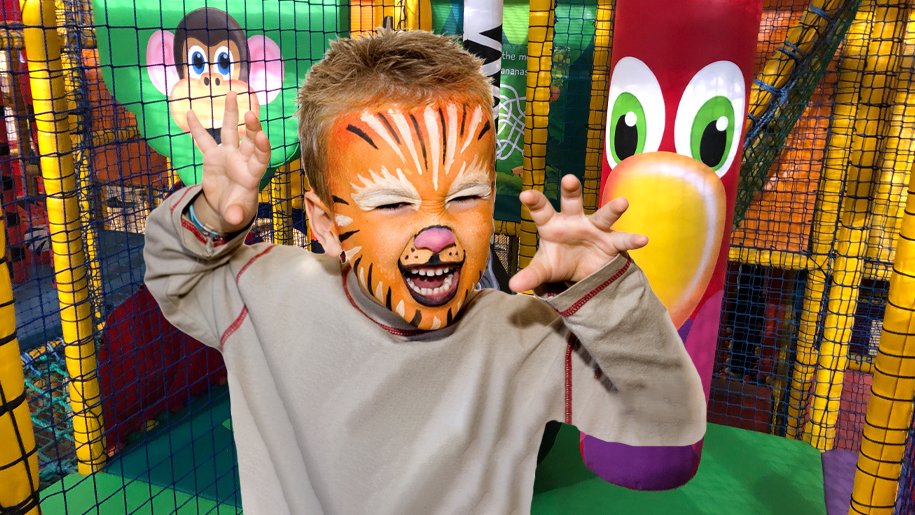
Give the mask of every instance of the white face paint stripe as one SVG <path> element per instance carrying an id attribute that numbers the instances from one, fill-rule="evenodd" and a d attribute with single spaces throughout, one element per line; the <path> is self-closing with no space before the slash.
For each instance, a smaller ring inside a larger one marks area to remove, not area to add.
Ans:
<path id="1" fill-rule="evenodd" d="M 458 131 L 457 110 L 457 106 L 451 103 L 446 106 L 447 120 L 446 124 L 447 128 L 447 145 L 445 161 L 445 175 L 448 175 L 453 164 L 455 152 L 457 144 Z"/>
<path id="2" fill-rule="evenodd" d="M 402 317 L 404 317 L 405 313 L 405 307 L 404 302 L 402 299 L 397 305 L 395 310 L 398 315 Z"/>
<path id="3" fill-rule="evenodd" d="M 476 136 L 476 129 L 482 119 L 482 109 L 477 105 L 471 117 L 470 125 L 466 127 L 465 140 L 460 152 L 463 153 L 473 141 Z"/>
<path id="4" fill-rule="evenodd" d="M 351 261 L 354 256 L 358 254 L 362 251 L 362 247 L 361 246 L 357 246 L 345 251 L 344 250 L 346 262 L 347 261 Z"/>
<path id="5" fill-rule="evenodd" d="M 375 115 L 365 110 L 359 118 L 380 137 L 396 154 L 405 165 L 406 163 L 405 158 L 401 150 L 396 142 L 387 129 Z"/>
<path id="6" fill-rule="evenodd" d="M 440 328 L 441 326 L 441 322 L 438 317 L 434 317 L 433 319 L 433 323 L 431 329 L 435 330 Z"/>
<path id="7" fill-rule="evenodd" d="M 427 106 L 423 115 L 427 131 L 431 154 L 430 159 L 432 164 L 433 184 L 434 191 L 438 191 L 438 184 L 439 162 L 441 151 L 442 136 L 440 132 L 439 120 L 436 112 L 431 106 Z"/>
<path id="8" fill-rule="evenodd" d="M 344 215 L 339 215 L 335 215 L 335 220 L 336 224 L 340 227 L 346 227 L 352 223 L 353 219 Z"/>
<path id="9" fill-rule="evenodd" d="M 419 175 L 422 175 L 423 169 L 418 159 L 417 151 L 415 147 L 411 130 L 405 117 L 402 113 L 390 109 L 389 113 L 393 119 L 402 139 L 406 144 L 409 151 L 414 161 L 416 170 Z"/>
<path id="10" fill-rule="evenodd" d="M 379 280 L 375 290 L 375 296 L 379 301 L 383 301 L 383 282 Z"/>

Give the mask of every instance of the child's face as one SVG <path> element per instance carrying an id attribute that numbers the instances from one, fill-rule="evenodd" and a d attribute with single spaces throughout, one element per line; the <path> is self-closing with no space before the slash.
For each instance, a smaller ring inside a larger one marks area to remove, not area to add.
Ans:
<path id="1" fill-rule="evenodd" d="M 336 231 L 348 261 L 362 288 L 378 302 L 417 328 L 428 330 L 447 326 L 455 318 L 484 271 L 493 224 L 494 186 L 494 137 L 488 108 L 447 98 L 436 103 L 407 110 L 382 105 L 342 117 L 332 126 L 328 140 L 328 182 Z"/>

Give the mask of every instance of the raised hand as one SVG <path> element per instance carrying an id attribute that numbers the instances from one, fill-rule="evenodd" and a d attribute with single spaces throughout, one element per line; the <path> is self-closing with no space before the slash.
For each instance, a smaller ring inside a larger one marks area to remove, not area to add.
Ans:
<path id="1" fill-rule="evenodd" d="M 195 201 L 194 208 L 198 219 L 207 226 L 220 232 L 229 233 L 243 229 L 256 215 L 259 183 L 267 168 L 270 157 L 271 147 L 258 118 L 253 112 L 247 112 L 244 117 L 245 135 L 241 139 L 239 133 L 239 114 L 236 94 L 230 91 L 226 98 L 221 135 L 221 144 L 217 143 L 201 124 L 193 111 L 188 111 L 187 120 L 190 132 L 204 159 L 202 183 L 203 194 Z"/>
<path id="2" fill-rule="evenodd" d="M 612 226 L 628 208 L 628 202 L 622 197 L 613 200 L 591 215 L 584 214 L 580 183 L 574 175 L 565 175 L 561 182 L 560 212 L 555 211 L 549 201 L 541 192 L 530 190 L 522 192 L 520 199 L 528 208 L 537 228 L 540 240 L 539 247 L 530 264 L 511 278 L 509 285 L 514 292 L 530 291 L 543 284 L 561 282 L 577 282 L 604 266 L 622 252 L 643 247 L 649 242 L 647 236 L 614 231 Z"/>

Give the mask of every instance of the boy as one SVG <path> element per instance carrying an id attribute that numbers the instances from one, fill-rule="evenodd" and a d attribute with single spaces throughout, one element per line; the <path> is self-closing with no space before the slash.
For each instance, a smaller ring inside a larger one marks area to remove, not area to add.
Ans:
<path id="1" fill-rule="evenodd" d="M 255 215 L 258 182 L 267 165 L 270 146 L 254 113 L 246 113 L 242 138 L 234 128 L 239 120 L 235 98 L 228 98 L 221 146 L 189 115 L 189 126 L 205 158 L 203 183 L 175 193 L 149 216 L 146 247 L 147 283 L 169 319 L 178 327 L 222 352 L 227 366 L 244 510 L 252 514 L 305 513 L 529 513 L 538 445 L 546 422 L 565 419 L 598 438 L 636 445 L 687 445 L 704 435 L 705 402 L 700 381 L 665 310 L 625 251 L 645 245 L 646 238 L 612 231 L 611 225 L 626 209 L 625 200 L 615 200 L 590 217 L 583 214 L 580 187 L 574 176 L 562 179 L 562 212 L 556 213 L 541 193 L 524 192 L 521 199 L 537 222 L 541 245 L 531 265 L 511 279 L 512 290 L 521 291 L 565 283 L 569 288 L 545 302 L 528 296 L 473 289 L 486 263 L 494 203 L 494 146 L 489 81 L 480 73 L 480 63 L 447 38 L 421 32 L 384 32 L 374 36 L 336 42 L 323 61 L 313 67 L 299 95 L 302 161 L 312 187 L 305 197 L 309 223 L 327 255 L 317 256 L 295 247 L 241 244 Z"/>

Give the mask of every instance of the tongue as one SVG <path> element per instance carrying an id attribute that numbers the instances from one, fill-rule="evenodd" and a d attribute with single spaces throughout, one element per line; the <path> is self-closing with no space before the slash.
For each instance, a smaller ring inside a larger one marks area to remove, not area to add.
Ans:
<path id="1" fill-rule="evenodd" d="M 418 287 L 423 288 L 428 288 L 432 289 L 440 287 L 444 283 L 445 275 L 435 276 L 426 276 L 414 275 L 411 279 L 414 284 Z"/>

